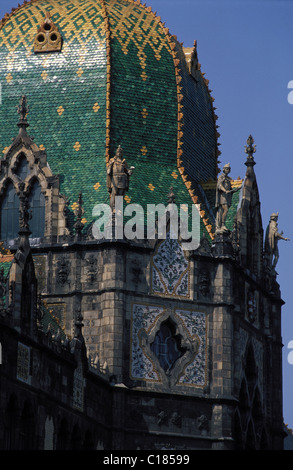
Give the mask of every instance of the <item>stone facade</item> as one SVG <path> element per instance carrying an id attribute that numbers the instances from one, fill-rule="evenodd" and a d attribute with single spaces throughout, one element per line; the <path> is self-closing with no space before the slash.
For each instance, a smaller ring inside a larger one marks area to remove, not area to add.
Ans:
<path id="1" fill-rule="evenodd" d="M 281 449 L 283 439 L 280 323 L 282 302 L 277 282 L 272 279 L 268 290 L 262 273 L 259 277 L 249 269 L 256 264 L 250 257 L 239 259 L 239 250 L 234 248 L 231 232 L 217 236 L 211 246 L 204 238 L 196 251 L 186 253 L 170 239 L 153 241 L 103 240 L 99 241 L 67 239 L 67 243 L 44 244 L 28 250 L 27 256 L 33 264 L 44 258 L 47 264 L 41 279 L 42 290 L 31 294 L 34 298 L 30 326 L 21 320 L 23 313 L 21 294 L 24 284 L 14 284 L 16 279 L 23 279 L 29 271 L 21 269 L 16 252 L 7 281 L 14 289 L 1 314 L 2 373 L 1 397 L 2 428 L 0 439 L 1 447 L 66 448 L 73 446 L 110 449 L 159 449 L 163 448 L 186 449 Z M 169 339 L 163 360 L 154 345 L 165 325 L 168 329 Z M 21 430 L 24 420 L 30 420 L 31 435 L 24 437 Z M 45 306 L 51 320 L 51 328 L 45 329 L 45 314 L 41 315 L 41 306 Z M 184 257 L 177 270 L 174 264 L 174 252 L 177 260 Z M 72 430 L 64 441 L 65 426 Z M 176 290 L 185 276 L 189 280 Z M 60 329 L 52 331 L 54 320 Z M 244 220 L 251 225 L 249 213 Z"/>

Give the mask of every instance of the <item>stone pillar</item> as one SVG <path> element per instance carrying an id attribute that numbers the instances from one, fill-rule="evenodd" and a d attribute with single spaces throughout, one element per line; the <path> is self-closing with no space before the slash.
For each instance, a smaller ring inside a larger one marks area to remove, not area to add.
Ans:
<path id="1" fill-rule="evenodd" d="M 212 450 L 233 450 L 234 444 L 232 437 L 233 418 L 233 414 L 232 409 L 228 405 L 218 404 L 219 405 L 214 405 L 213 410 L 211 428 L 211 436 L 213 440 Z"/>
<path id="2" fill-rule="evenodd" d="M 233 251 L 231 240 L 228 233 L 221 233 L 216 236 L 214 250 L 214 254 L 218 262 L 215 270 L 214 287 L 214 305 L 212 321 L 211 350 L 212 359 L 211 384 L 211 394 L 217 401 L 213 408 L 213 412 L 211 426 L 211 436 L 214 440 L 213 445 L 213 449 L 229 449 L 233 448 L 232 430 L 233 422 L 233 366 L 234 362 L 233 357 L 233 313 L 234 309 L 233 304 L 233 267 L 231 263 Z M 227 400 L 231 400 L 231 405 L 227 405 Z"/>
<path id="3" fill-rule="evenodd" d="M 116 242 L 115 244 L 104 249 L 103 254 L 103 271 L 102 276 L 100 302 L 101 313 L 100 326 L 98 334 L 99 348 L 99 353 L 101 365 L 107 363 L 109 374 L 116 376 L 116 380 L 120 382 L 122 378 L 123 356 L 125 311 L 124 304 L 125 276 L 125 253 L 122 246 Z"/>

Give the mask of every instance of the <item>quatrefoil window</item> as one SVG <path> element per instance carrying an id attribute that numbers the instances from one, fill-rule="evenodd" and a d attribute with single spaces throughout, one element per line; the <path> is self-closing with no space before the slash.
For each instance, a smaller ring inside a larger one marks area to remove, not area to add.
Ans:
<path id="1" fill-rule="evenodd" d="M 165 372 L 170 371 L 178 359 L 184 355 L 187 349 L 181 346 L 181 336 L 178 334 L 176 334 L 176 326 L 174 322 L 168 317 L 168 320 L 162 323 L 158 332 L 157 333 L 153 342 L 150 346 L 150 348 L 157 357 L 162 368 Z"/>

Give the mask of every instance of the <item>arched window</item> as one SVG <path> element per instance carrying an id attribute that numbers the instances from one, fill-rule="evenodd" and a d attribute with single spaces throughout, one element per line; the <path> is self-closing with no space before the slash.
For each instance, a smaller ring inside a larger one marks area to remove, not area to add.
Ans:
<path id="1" fill-rule="evenodd" d="M 22 153 L 18 159 L 17 166 L 15 172 L 16 176 L 17 175 L 23 182 L 27 176 L 29 172 L 29 169 L 28 162 L 24 154 L 23 155 Z"/>
<path id="2" fill-rule="evenodd" d="M 45 197 L 41 191 L 40 183 L 36 180 L 35 180 L 31 188 L 29 199 L 30 210 L 32 218 L 29 222 L 30 229 L 32 233 L 31 238 L 39 238 L 44 236 L 45 226 Z"/>
<path id="3" fill-rule="evenodd" d="M 7 186 L 5 191 L 4 196 L 1 202 L 1 240 L 12 240 L 18 236 L 19 226 L 19 198 L 11 181 Z"/>

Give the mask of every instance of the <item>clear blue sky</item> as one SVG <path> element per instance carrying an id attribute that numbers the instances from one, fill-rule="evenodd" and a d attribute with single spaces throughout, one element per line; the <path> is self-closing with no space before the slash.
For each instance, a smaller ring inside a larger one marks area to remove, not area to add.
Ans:
<path id="1" fill-rule="evenodd" d="M 245 158 L 244 147 L 249 134 L 253 135 L 257 149 L 255 156 L 256 164 L 255 169 L 257 176 L 260 193 L 263 224 L 266 229 L 271 212 L 279 212 L 279 228 L 292 241 L 279 243 L 280 251 L 280 259 L 277 268 L 283 298 L 286 303 L 282 311 L 284 404 L 284 421 L 293 429 L 293 366 L 288 363 L 288 344 L 293 338 L 293 287 L 292 283 L 293 241 L 292 194 L 293 182 L 293 105 L 288 103 L 288 84 L 293 78 L 293 0 L 147 0 L 147 5 L 157 12 L 170 30 L 187 47 L 193 46 L 194 38 L 198 41 L 199 61 L 202 65 L 202 70 L 209 81 L 217 110 L 222 154 L 220 158 L 222 165 L 229 162 L 232 168 L 231 177 L 245 176 Z M 0 0 L 0 17 L 17 5 L 20 0 Z"/>

